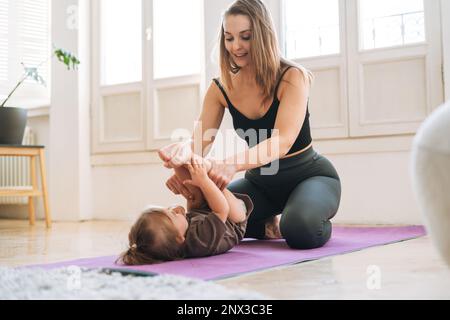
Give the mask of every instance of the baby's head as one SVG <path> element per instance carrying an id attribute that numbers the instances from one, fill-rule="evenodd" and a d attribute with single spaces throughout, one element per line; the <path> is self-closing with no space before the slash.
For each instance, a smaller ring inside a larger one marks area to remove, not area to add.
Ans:
<path id="1" fill-rule="evenodd" d="M 188 228 L 188 222 L 186 218 L 186 210 L 180 206 L 172 206 L 167 208 L 154 206 L 147 209 L 142 213 L 132 227 L 129 233 L 129 249 L 121 255 L 119 259 L 125 264 L 130 265 L 151 264 L 166 261 L 175 260 L 183 258 L 183 246 L 185 239 L 185 235 Z"/>

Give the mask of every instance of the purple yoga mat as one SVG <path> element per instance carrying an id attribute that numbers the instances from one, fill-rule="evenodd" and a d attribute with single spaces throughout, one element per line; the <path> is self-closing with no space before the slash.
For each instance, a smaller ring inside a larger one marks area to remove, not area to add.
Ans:
<path id="1" fill-rule="evenodd" d="M 133 266 L 116 265 L 114 262 L 118 256 L 106 256 L 74 260 L 49 264 L 28 266 L 50 269 L 75 265 L 80 267 L 117 269 L 162 274 L 172 274 L 208 280 L 223 278 L 283 265 L 292 264 L 355 251 L 370 247 L 392 243 L 419 237 L 426 234 L 424 226 L 382 227 L 346 227 L 334 226 L 332 237 L 326 245 L 320 248 L 307 250 L 300 250 L 290 249 L 283 240 L 262 240 L 246 239 L 237 246 L 225 254 L 209 257 L 167 262 L 153 265 Z"/>

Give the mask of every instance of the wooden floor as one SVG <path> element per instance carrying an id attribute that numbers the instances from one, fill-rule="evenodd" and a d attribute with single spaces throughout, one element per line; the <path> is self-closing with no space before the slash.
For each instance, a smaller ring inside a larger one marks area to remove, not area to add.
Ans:
<path id="1" fill-rule="evenodd" d="M 293 266 L 282 267 L 223 280 L 216 282 L 231 288 L 242 288 L 260 292 L 274 299 L 450 299 L 450 270 L 444 263 L 434 248 L 429 237 L 423 237 L 418 239 L 367 249 L 351 253 L 298 264 Z M 126 247 L 129 222 L 115 222 L 95 221 L 80 223 L 54 223 L 52 229 L 46 229 L 43 222 L 38 221 L 35 227 L 30 227 L 27 221 L 0 220 L 0 266 L 15 266 L 53 262 L 86 257 L 117 254 Z"/>

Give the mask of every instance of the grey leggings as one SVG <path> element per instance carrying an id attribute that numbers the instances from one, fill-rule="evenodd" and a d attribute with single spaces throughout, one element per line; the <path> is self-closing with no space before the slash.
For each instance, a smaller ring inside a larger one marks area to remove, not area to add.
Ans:
<path id="1" fill-rule="evenodd" d="M 298 155 L 279 160 L 279 171 L 273 175 L 262 174 L 261 168 L 273 167 L 273 163 L 246 172 L 245 177 L 231 182 L 227 188 L 233 192 L 248 194 L 254 203 L 254 210 L 249 218 L 245 237 L 264 239 L 265 229 L 265 222 L 271 217 L 281 213 L 280 230 L 283 237 L 291 248 L 306 249 L 321 247 L 330 239 L 332 230 L 330 219 L 336 214 L 340 203 L 341 191 L 340 179 L 335 169 L 329 160 L 317 153 L 312 147 Z"/>

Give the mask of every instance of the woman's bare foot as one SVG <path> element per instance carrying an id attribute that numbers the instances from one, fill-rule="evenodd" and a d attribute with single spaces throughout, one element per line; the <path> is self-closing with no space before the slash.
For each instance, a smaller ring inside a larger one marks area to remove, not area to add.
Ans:
<path id="1" fill-rule="evenodd" d="M 280 222 L 281 214 L 279 214 L 268 219 L 265 224 L 265 239 L 281 239 L 283 238 L 280 231 L 280 226 L 279 228 Z"/>

